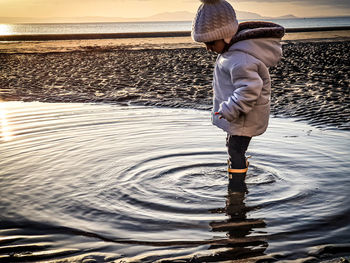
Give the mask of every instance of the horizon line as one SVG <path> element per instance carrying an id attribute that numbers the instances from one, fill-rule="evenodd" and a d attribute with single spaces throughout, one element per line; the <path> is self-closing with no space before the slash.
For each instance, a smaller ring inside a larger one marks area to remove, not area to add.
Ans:
<path id="1" fill-rule="evenodd" d="M 1 24 L 54 24 L 77 23 L 81 24 L 100 23 L 138 23 L 145 22 L 143 23 L 162 22 L 192 22 L 192 20 L 162 20 L 142 20 L 142 18 L 134 20 L 126 21 L 70 21 L 54 22 L 46 21 L 48 22 L 42 21 L 20 22 L 5 22 L 1 21 L 3 19 L 14 19 L 18 18 L 22 20 L 25 19 L 37 19 L 33 17 L 0 17 L 0 23 Z M 277 19 L 281 20 L 296 19 L 302 19 L 325 18 L 345 18 L 350 17 L 349 15 L 341 16 L 317 16 L 303 17 L 299 17 L 292 15 L 284 15 L 286 16 L 272 17 L 264 17 L 248 18 L 238 19 L 238 21 L 252 20 L 261 19 Z M 114 17 L 92 16 L 84 16 L 82 17 L 65 17 L 43 18 L 39 18 L 39 20 L 52 19 L 50 20 L 59 19 L 68 19 L 66 20 L 72 19 L 95 18 L 113 19 Z M 124 19 L 130 20 L 127 18 L 121 18 Z M 115 17 L 116 19 L 120 17 Z M 292 16 L 294 17 L 287 17 Z"/>

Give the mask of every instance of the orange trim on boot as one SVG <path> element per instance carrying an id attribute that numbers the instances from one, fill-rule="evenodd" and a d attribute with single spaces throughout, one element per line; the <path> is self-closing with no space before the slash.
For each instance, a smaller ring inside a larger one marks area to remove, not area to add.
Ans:
<path id="1" fill-rule="evenodd" d="M 227 170 L 229 174 L 228 175 L 231 180 L 234 173 L 235 174 L 246 174 L 248 170 L 249 164 L 248 159 L 252 157 L 250 156 L 249 155 L 246 159 L 246 168 L 240 169 L 236 169 L 228 168 L 228 170 Z M 230 166 L 230 161 L 229 159 L 227 160 L 228 166 L 229 168 Z"/>
<path id="2" fill-rule="evenodd" d="M 248 170 L 248 168 L 240 169 L 233 169 L 229 168 L 228 171 L 230 173 L 246 173 Z"/>

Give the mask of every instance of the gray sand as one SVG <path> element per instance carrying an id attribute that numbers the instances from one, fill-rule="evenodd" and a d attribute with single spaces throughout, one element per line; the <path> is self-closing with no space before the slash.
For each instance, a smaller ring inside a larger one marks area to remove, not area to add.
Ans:
<path id="1" fill-rule="evenodd" d="M 211 83 L 213 66 L 217 55 L 208 52 L 201 48 L 195 48 L 124 50 L 91 47 L 86 51 L 52 53 L 14 54 L 0 54 L 0 99 L 5 101 L 14 100 L 52 102 L 98 102 L 175 107 L 187 107 L 210 110 L 212 94 Z M 306 120 L 316 126 L 327 126 L 350 130 L 350 106 L 349 53 L 350 41 L 334 41 L 302 42 L 298 41 L 283 44 L 284 58 L 277 67 L 271 68 L 272 88 L 272 114 L 279 116 L 297 117 L 302 120 Z"/>

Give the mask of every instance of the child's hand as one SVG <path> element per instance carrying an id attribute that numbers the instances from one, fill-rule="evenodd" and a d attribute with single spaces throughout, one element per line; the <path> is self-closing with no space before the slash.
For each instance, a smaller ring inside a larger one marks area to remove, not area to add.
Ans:
<path id="1" fill-rule="evenodd" d="M 213 114 L 218 115 L 219 115 L 219 119 L 224 119 L 223 114 L 222 116 L 221 112 L 216 112 Z"/>

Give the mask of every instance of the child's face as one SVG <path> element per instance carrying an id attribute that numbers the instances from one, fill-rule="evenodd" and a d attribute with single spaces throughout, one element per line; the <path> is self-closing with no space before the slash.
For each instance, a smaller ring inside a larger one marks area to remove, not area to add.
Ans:
<path id="1" fill-rule="evenodd" d="M 226 45 L 226 44 L 222 38 L 221 40 L 217 40 L 209 42 L 205 42 L 206 48 L 208 51 L 212 51 L 217 53 L 219 54 L 223 53 L 224 49 Z"/>

